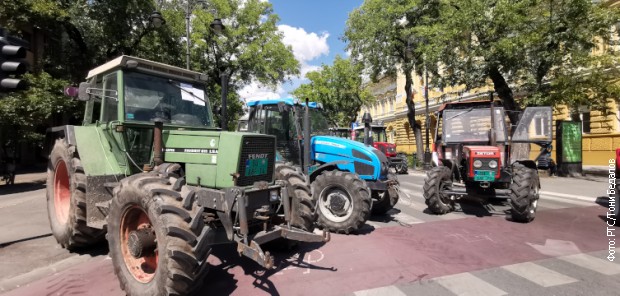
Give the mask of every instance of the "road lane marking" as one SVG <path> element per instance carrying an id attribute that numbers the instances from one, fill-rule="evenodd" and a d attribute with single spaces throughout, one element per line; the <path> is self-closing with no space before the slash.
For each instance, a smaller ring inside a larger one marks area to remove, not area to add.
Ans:
<path id="1" fill-rule="evenodd" d="M 419 219 L 409 215 L 402 212 L 399 212 L 399 213 L 392 215 L 392 219 L 396 222 L 397 222 L 404 224 L 416 224 L 425 223 L 426 221 Z"/>
<path id="2" fill-rule="evenodd" d="M 582 201 L 558 197 L 547 195 L 543 195 L 539 198 L 542 200 L 550 200 L 558 202 L 572 204 L 582 206 L 591 206 L 596 205 L 594 202 L 590 203 Z"/>
<path id="3" fill-rule="evenodd" d="M 557 258 L 565 261 L 584 268 L 606 275 L 611 275 L 620 274 L 620 265 L 601 259 L 585 254 L 574 254 L 576 255 L 571 255 L 559 257 Z"/>
<path id="4" fill-rule="evenodd" d="M 368 220 L 367 219 L 366 224 L 371 226 L 376 229 L 385 227 L 387 223 L 383 223 L 375 221 Z"/>
<path id="5" fill-rule="evenodd" d="M 387 287 L 383 287 L 365 290 L 359 291 L 354 292 L 354 295 L 359 296 L 383 296 L 387 295 L 394 296 L 406 296 L 406 294 L 395 286 L 385 286 Z"/>
<path id="6" fill-rule="evenodd" d="M 592 203 L 595 203 L 596 199 L 596 198 L 589 197 L 577 195 L 561 193 L 556 192 L 544 191 L 539 191 L 540 194 L 547 195 L 551 195 L 568 198 L 580 200 Z"/>
<path id="7" fill-rule="evenodd" d="M 575 282 L 579 281 L 573 278 L 544 267 L 531 262 L 525 262 L 521 263 L 512 265 L 502 266 L 502 268 L 521 277 L 526 279 L 539 285 L 543 287 L 548 287 L 561 285 Z"/>
<path id="8" fill-rule="evenodd" d="M 495 296 L 506 295 L 506 292 L 476 277 L 470 273 L 463 273 L 447 276 L 434 279 L 434 281 L 441 285 L 455 294 L 461 296 Z"/>

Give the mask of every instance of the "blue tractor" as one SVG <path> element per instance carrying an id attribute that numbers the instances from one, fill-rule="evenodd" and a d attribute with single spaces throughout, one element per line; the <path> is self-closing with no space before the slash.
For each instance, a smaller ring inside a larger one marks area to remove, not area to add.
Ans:
<path id="1" fill-rule="evenodd" d="M 313 102 L 302 103 L 295 99 L 279 99 L 263 100 L 248 102 L 249 114 L 247 131 L 276 136 L 279 165 L 276 169 L 276 177 L 294 184 L 298 178 L 285 177 L 294 174 L 303 174 L 304 181 L 311 184 L 312 198 L 317 203 L 318 225 L 330 231 L 338 233 L 350 233 L 358 230 L 372 214 L 384 214 L 398 202 L 398 181 L 394 174 L 388 173 L 389 161 L 383 153 L 375 148 L 356 141 L 330 136 L 324 136 L 330 134 L 328 123 L 322 112 L 322 104 Z M 310 138 L 310 150 L 304 149 L 304 139 Z"/>

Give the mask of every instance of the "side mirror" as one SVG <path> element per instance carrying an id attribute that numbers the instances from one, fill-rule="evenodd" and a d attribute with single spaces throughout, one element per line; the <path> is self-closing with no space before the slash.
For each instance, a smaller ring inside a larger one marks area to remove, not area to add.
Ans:
<path id="1" fill-rule="evenodd" d="M 81 84 L 80 82 L 77 98 L 80 101 L 89 101 L 90 99 L 90 95 L 88 92 L 88 90 L 91 86 L 91 84 L 87 82 L 82 82 Z"/>

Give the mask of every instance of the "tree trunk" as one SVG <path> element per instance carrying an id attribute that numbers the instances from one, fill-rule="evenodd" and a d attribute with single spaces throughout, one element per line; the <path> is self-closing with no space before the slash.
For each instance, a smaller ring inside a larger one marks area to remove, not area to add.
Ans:
<path id="1" fill-rule="evenodd" d="M 413 97 L 411 89 L 412 87 L 412 83 L 411 70 L 405 70 L 406 83 L 405 84 L 406 98 L 406 102 L 408 109 L 407 116 L 410 127 L 413 128 L 416 145 L 416 152 L 418 163 L 423 161 L 424 154 L 422 136 L 421 129 L 421 125 L 416 123 L 415 116 L 415 106 L 413 101 Z"/>
<path id="2" fill-rule="evenodd" d="M 514 98 L 512 90 L 499 70 L 497 66 L 494 66 L 489 69 L 489 76 L 493 82 L 495 91 L 500 98 L 510 120 L 511 128 L 509 128 L 510 136 L 515 133 L 515 128 L 519 121 L 520 117 L 520 108 Z M 515 143 L 511 145 L 510 154 L 510 162 L 511 164 L 518 160 L 530 159 L 530 143 Z"/>

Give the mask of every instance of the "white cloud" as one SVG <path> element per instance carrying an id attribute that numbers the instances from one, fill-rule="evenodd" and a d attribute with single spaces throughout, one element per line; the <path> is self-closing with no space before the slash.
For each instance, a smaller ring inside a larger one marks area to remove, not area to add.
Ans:
<path id="1" fill-rule="evenodd" d="M 287 25 L 279 25 L 277 29 L 284 34 L 283 43 L 287 45 L 291 45 L 296 59 L 301 62 L 305 62 L 310 61 L 320 56 L 329 54 L 329 48 L 327 41 L 330 33 L 323 32 L 320 36 L 313 32 L 309 33 L 302 28 L 298 28 Z"/>
<path id="2" fill-rule="evenodd" d="M 284 96 L 286 92 L 280 85 L 275 89 L 261 85 L 256 82 L 252 82 L 252 83 L 242 88 L 239 92 L 240 97 L 244 100 L 249 101 L 268 99 L 280 98 Z"/>

